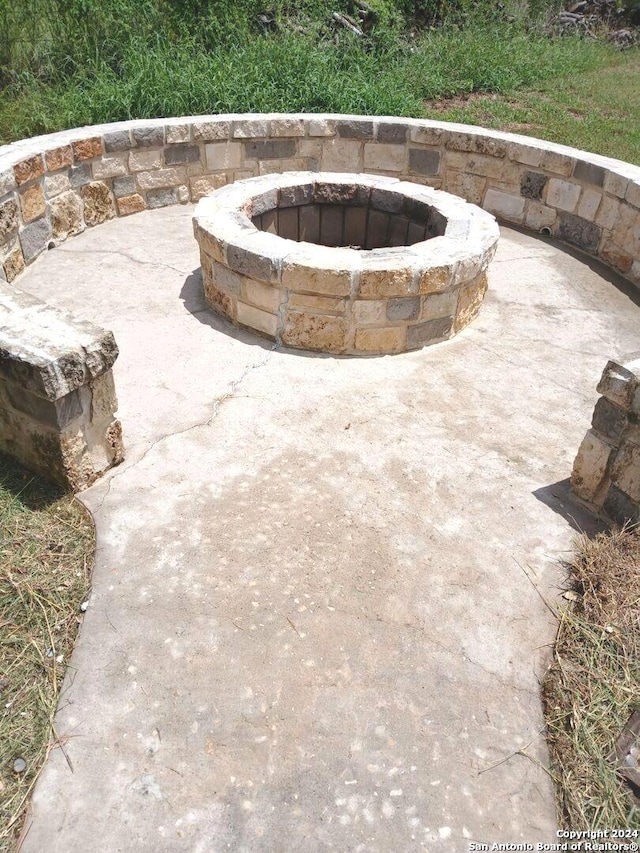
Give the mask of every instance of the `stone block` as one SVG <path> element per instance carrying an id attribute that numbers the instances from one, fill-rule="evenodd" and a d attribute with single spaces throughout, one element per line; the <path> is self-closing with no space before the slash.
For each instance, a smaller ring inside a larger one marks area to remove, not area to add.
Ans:
<path id="1" fill-rule="evenodd" d="M 502 219 L 512 222 L 522 222 L 524 218 L 525 204 L 525 199 L 520 196 L 502 192 L 490 188 L 486 191 L 483 207 L 490 212 Z"/>
<path id="2" fill-rule="evenodd" d="M 38 183 L 21 190 L 19 193 L 21 212 L 23 223 L 27 224 L 43 216 L 46 211 L 46 206 L 43 187 Z"/>
<path id="3" fill-rule="evenodd" d="M 406 327 L 384 327 L 380 328 L 360 329 L 356 330 L 354 347 L 358 351 L 372 353 L 386 353 L 401 352 L 406 349 L 406 345 L 407 331 Z"/>
<path id="4" fill-rule="evenodd" d="M 116 198 L 117 207 L 119 216 L 125 216 L 140 212 L 147 208 L 144 198 L 138 193 L 131 193 L 130 195 L 118 196 Z"/>
<path id="5" fill-rule="evenodd" d="M 115 152 L 128 151 L 133 145 L 131 138 L 130 130 L 121 130 L 104 133 L 103 138 L 104 148 L 107 153 Z"/>
<path id="6" fill-rule="evenodd" d="M 414 143 L 434 146 L 438 146 L 442 144 L 445 134 L 442 128 L 411 126 L 409 133 L 410 140 Z"/>
<path id="7" fill-rule="evenodd" d="M 548 176 L 542 173 L 529 171 L 525 171 L 521 177 L 521 194 L 523 197 L 535 200 L 541 200 L 543 191 L 548 181 Z"/>
<path id="8" fill-rule="evenodd" d="M 125 175 L 127 176 L 118 177 L 113 180 L 112 190 L 113 188 L 114 197 L 119 198 L 131 195 L 135 193 L 136 189 L 135 181 L 134 177 L 130 175 Z"/>
<path id="9" fill-rule="evenodd" d="M 607 170 L 603 184 L 604 191 L 618 198 L 623 199 L 626 193 L 629 183 L 629 179 L 611 170 Z"/>
<path id="10" fill-rule="evenodd" d="M 115 216 L 115 209 L 114 200 L 109 188 L 105 183 L 99 182 L 91 182 L 81 188 L 80 192 L 84 205 L 84 217 L 86 225 L 92 227 L 102 223 Z"/>
<path id="11" fill-rule="evenodd" d="M 387 321 L 408 321 L 418 319 L 420 314 L 421 302 L 419 295 L 414 297 L 390 298 L 387 303 L 386 314 Z"/>
<path id="12" fill-rule="evenodd" d="M 3 263 L 3 270 L 7 281 L 12 282 L 23 270 L 25 266 L 24 257 L 22 253 L 21 247 L 17 244 L 6 256 Z"/>
<path id="13" fill-rule="evenodd" d="M 629 443 L 623 443 L 620 447 L 613 462 L 611 469 L 611 481 L 618 489 L 626 494 L 636 505 L 640 504 L 640 446 Z"/>
<path id="14" fill-rule="evenodd" d="M 426 175 L 434 175 L 438 174 L 440 167 L 440 152 L 433 149 L 409 148 L 409 171 L 411 174 Z"/>
<path id="15" fill-rule="evenodd" d="M 31 223 L 23 228 L 20 234 L 20 242 L 24 259 L 28 263 L 37 257 L 43 250 L 47 248 L 49 243 L 52 239 L 52 234 L 51 225 L 48 219 L 42 218 Z"/>
<path id="16" fill-rule="evenodd" d="M 577 211 L 577 215 L 583 219 L 593 222 L 596 218 L 597 212 L 603 197 L 601 193 L 595 190 L 586 188 L 582 190 L 580 200 Z"/>
<path id="17" fill-rule="evenodd" d="M 45 196 L 49 199 L 69 190 L 71 186 L 68 175 L 65 172 L 52 175 L 45 175 L 44 180 L 44 188 Z"/>
<path id="18" fill-rule="evenodd" d="M 454 328 L 456 333 L 468 325 L 477 315 L 482 304 L 487 287 L 487 278 L 486 274 L 482 274 L 470 283 L 462 286 L 459 291 L 457 308 L 455 316 Z"/>
<path id="19" fill-rule="evenodd" d="M 0 172 L 0 197 L 1 197 L 15 189 L 17 184 L 13 168 L 10 168 Z"/>
<path id="20" fill-rule="evenodd" d="M 136 179 L 139 189 L 148 190 L 153 190 L 161 188 L 176 187 L 184 182 L 186 176 L 183 167 L 174 167 L 136 173 Z"/>
<path id="21" fill-rule="evenodd" d="M 406 124 L 395 122 L 377 122 L 376 138 L 378 143 L 404 146 L 406 142 L 408 128 Z"/>
<path id="22" fill-rule="evenodd" d="M 161 188 L 149 190 L 146 195 L 148 209 L 155 209 L 171 205 L 178 202 L 178 195 L 175 188 L 163 187 Z"/>
<path id="23" fill-rule="evenodd" d="M 546 203 L 550 206 L 571 213 L 575 211 L 577 207 L 581 192 L 581 185 L 553 178 L 548 183 L 546 195 Z"/>
<path id="24" fill-rule="evenodd" d="M 608 400 L 604 397 L 600 397 L 595 406 L 592 419 L 592 428 L 605 438 L 612 444 L 619 442 L 627 423 L 627 413 L 624 409 Z"/>
<path id="25" fill-rule="evenodd" d="M 458 301 L 459 293 L 458 288 L 453 288 L 442 292 L 430 294 L 422 298 L 422 307 L 420 317 L 421 320 L 427 320 L 451 317 L 455 315 Z"/>
<path id="26" fill-rule="evenodd" d="M 629 184 L 625 196 L 626 201 L 637 209 L 640 208 L 640 182 L 629 181 Z"/>
<path id="27" fill-rule="evenodd" d="M 0 400 L 4 400 L 5 404 L 43 426 L 63 428 L 82 414 L 82 407 L 79 390 L 75 390 L 56 400 L 49 400 L 24 389 L 18 384 L 0 379 Z"/>
<path id="28" fill-rule="evenodd" d="M 308 122 L 308 135 L 311 137 L 331 137 L 336 135 L 336 122 L 332 119 L 327 119 L 311 118 Z"/>
<path id="29" fill-rule="evenodd" d="M 403 172 L 406 167 L 406 159 L 405 146 L 396 144 L 368 143 L 364 145 L 364 169 L 389 172 Z"/>
<path id="30" fill-rule="evenodd" d="M 277 317 L 273 314 L 238 301 L 237 304 L 237 322 L 252 329 L 260 332 L 274 339 L 277 333 Z"/>
<path id="31" fill-rule="evenodd" d="M 240 167 L 242 160 L 242 144 L 229 142 L 216 142 L 205 145 L 206 164 L 208 169 L 214 171 L 233 169 Z"/>
<path id="32" fill-rule="evenodd" d="M 445 173 L 445 190 L 466 200 L 471 203 L 481 205 L 486 185 L 486 178 L 480 176 L 454 171 L 449 171 Z"/>
<path id="33" fill-rule="evenodd" d="M 70 168 L 68 174 L 70 185 L 74 188 L 79 188 L 88 184 L 92 179 L 91 165 L 87 163 L 86 163 Z"/>
<path id="34" fill-rule="evenodd" d="M 602 187 L 604 183 L 605 173 L 605 168 L 586 161 L 577 160 L 573 170 L 573 175 L 578 181 L 591 184 L 595 186 Z"/>
<path id="35" fill-rule="evenodd" d="M 159 150 L 147 151 L 131 151 L 129 155 L 129 171 L 134 172 L 140 172 L 161 169 L 163 165 L 163 152 Z"/>
<path id="36" fill-rule="evenodd" d="M 8 236 L 17 230 L 19 224 L 18 215 L 18 206 L 15 198 L 11 198 L 0 204 L 0 242 L 5 242 Z"/>
<path id="37" fill-rule="evenodd" d="M 271 137 L 303 137 L 305 134 L 304 120 L 291 118 L 279 118 L 271 121 Z"/>
<path id="38" fill-rule="evenodd" d="M 326 351 L 336 353 L 344 352 L 346 345 L 346 337 L 347 327 L 346 322 L 343 318 L 308 312 L 290 310 L 286 312 L 284 326 L 282 333 L 282 343 L 286 345 L 305 349 Z"/>
<path id="39" fill-rule="evenodd" d="M 601 394 L 611 402 L 628 412 L 631 408 L 636 391 L 640 386 L 640 370 L 634 370 L 618 362 L 611 360 L 606 365 L 597 387 L 597 392 Z"/>
<path id="40" fill-rule="evenodd" d="M 205 300 L 208 306 L 217 313 L 226 317 L 235 322 L 236 320 L 236 310 L 237 302 L 236 298 L 217 288 L 213 282 L 205 278 L 203 282 Z"/>
<path id="41" fill-rule="evenodd" d="M 73 151 L 70 145 L 64 145 L 45 152 L 46 169 L 51 172 L 70 167 L 73 163 Z"/>
<path id="42" fill-rule="evenodd" d="M 200 148 L 196 145 L 188 145 L 179 144 L 168 147 L 165 151 L 164 155 L 167 166 L 189 163 L 199 162 L 200 158 Z"/>
<path id="43" fill-rule="evenodd" d="M 269 282 L 276 281 L 278 277 L 278 264 L 276 258 L 250 251 L 240 247 L 228 245 L 226 252 L 227 263 L 230 268 L 243 275 L 258 279 L 265 282 Z"/>
<path id="44" fill-rule="evenodd" d="M 559 239 L 567 242 L 593 254 L 597 253 L 602 234 L 601 230 L 596 224 L 589 222 L 569 213 L 560 212 L 558 222 L 556 229 L 556 235 Z"/>
<path id="45" fill-rule="evenodd" d="M 249 140 L 243 143 L 245 158 L 259 160 L 280 159 L 294 157 L 296 153 L 296 143 L 294 139 L 279 139 L 275 140 Z"/>
<path id="46" fill-rule="evenodd" d="M 328 297 L 302 293 L 291 293 L 287 302 L 288 309 L 310 309 L 313 313 L 344 314 L 346 306 L 346 299 L 337 297 Z M 355 308 L 359 303 L 354 304 L 354 314 Z"/>
<path id="47" fill-rule="evenodd" d="M 341 138 L 334 138 L 324 144 L 322 155 L 322 170 L 330 172 L 357 172 L 361 171 L 361 159 L 362 155 L 361 150 L 362 146 L 360 142 L 352 140 L 345 140 Z"/>
<path id="48" fill-rule="evenodd" d="M 329 296 L 346 296 L 350 294 L 353 269 L 349 263 L 341 265 L 339 261 L 332 267 L 326 267 L 327 253 L 318 247 L 317 251 L 305 252 L 301 250 L 295 253 L 295 257 L 285 257 L 282 266 L 282 273 L 281 282 L 283 286 L 297 292 L 309 292 Z"/>
<path id="49" fill-rule="evenodd" d="M 212 277 L 213 281 L 217 287 L 234 296 L 239 296 L 246 278 L 234 272 L 224 265 L 214 261 L 212 264 Z"/>
<path id="50" fill-rule="evenodd" d="M 201 198 L 207 195 L 226 184 L 227 180 L 226 175 L 220 174 L 218 175 L 208 175 L 190 179 L 189 182 L 192 201 L 196 202 Z"/>
<path id="51" fill-rule="evenodd" d="M 269 120 L 261 119 L 234 120 L 231 132 L 232 138 L 237 139 L 243 139 L 268 137 L 269 133 Z"/>
<path id="52" fill-rule="evenodd" d="M 71 142 L 73 153 L 74 162 L 78 163 L 96 158 L 102 156 L 104 150 L 103 145 L 102 138 L 98 136 Z"/>
<path id="53" fill-rule="evenodd" d="M 230 138 L 232 129 L 230 121 L 206 121 L 204 122 L 194 122 L 191 127 L 193 140 L 199 142 L 205 142 L 219 140 L 225 140 Z"/>
<path id="54" fill-rule="evenodd" d="M 191 142 L 191 125 L 187 123 L 183 123 L 181 124 L 173 124 L 165 126 L 165 138 L 167 144 L 179 144 Z"/>
<path id="55" fill-rule="evenodd" d="M 57 242 L 61 242 L 71 236 L 79 233 L 84 230 L 83 211 L 83 203 L 76 193 L 71 190 L 52 199 L 50 203 L 50 210 L 53 239 Z"/>
<path id="56" fill-rule="evenodd" d="M 102 180 L 122 176 L 127 174 L 127 165 L 125 159 L 126 155 L 117 155 L 112 157 L 104 157 L 99 160 L 93 162 L 92 167 L 92 172 L 94 180 Z"/>
<path id="57" fill-rule="evenodd" d="M 150 126 L 133 128 L 132 133 L 134 144 L 141 148 L 162 147 L 164 144 L 164 126 Z"/>
<path id="58" fill-rule="evenodd" d="M 605 195 L 602 200 L 595 218 L 596 224 L 607 229 L 613 229 L 618 219 L 620 207 L 620 202 Z"/>
<path id="59" fill-rule="evenodd" d="M 387 300 L 358 300 L 353 303 L 352 311 L 356 325 L 382 325 L 386 320 L 386 312 Z"/>
<path id="60" fill-rule="evenodd" d="M 533 201 L 529 201 L 526 206 L 525 213 L 525 224 L 533 230 L 540 231 L 544 228 L 551 229 L 555 224 L 557 217 L 557 211 L 541 203 Z"/>
<path id="61" fill-rule="evenodd" d="M 282 292 L 276 287 L 269 285 L 247 278 L 245 278 L 242 285 L 241 300 L 263 310 L 275 315 L 282 301 L 284 301 Z"/>
<path id="62" fill-rule="evenodd" d="M 418 277 L 418 292 L 423 295 L 438 292 L 445 290 L 452 284 L 453 274 L 452 266 L 448 265 L 434 267 L 429 267 L 421 272 Z"/>
<path id="63" fill-rule="evenodd" d="M 365 120 L 338 120 L 336 123 L 336 130 L 339 137 L 345 139 L 357 139 L 362 140 L 373 139 L 374 135 L 374 125 L 373 121 Z"/>
<path id="64" fill-rule="evenodd" d="M 571 484 L 574 491 L 580 498 L 596 505 L 601 505 L 609 483 L 608 473 L 614 450 L 611 444 L 590 429 L 585 436 L 581 444 L 573 466 L 571 477 Z"/>
<path id="65" fill-rule="evenodd" d="M 632 269 L 634 258 L 610 240 L 605 240 L 604 245 L 600 248 L 599 256 L 606 264 L 626 275 Z"/>
<path id="66" fill-rule="evenodd" d="M 447 317 L 430 320 L 407 327 L 407 349 L 414 349 L 449 338 L 453 330 L 453 317 Z"/>
<path id="67" fill-rule="evenodd" d="M 451 169 L 498 180 L 500 180 L 508 164 L 503 160 L 478 154 L 469 154 L 461 152 L 447 151 L 445 161 L 445 172 Z"/>
<path id="68" fill-rule="evenodd" d="M 543 152 L 540 164 L 541 168 L 553 174 L 567 177 L 572 174 L 575 164 L 575 160 L 570 156 L 553 151 L 548 150 Z"/>
<path id="69" fill-rule="evenodd" d="M 14 167 L 14 173 L 16 182 L 19 186 L 40 177 L 44 174 L 44 165 L 42 155 L 38 154 L 17 163 Z"/>

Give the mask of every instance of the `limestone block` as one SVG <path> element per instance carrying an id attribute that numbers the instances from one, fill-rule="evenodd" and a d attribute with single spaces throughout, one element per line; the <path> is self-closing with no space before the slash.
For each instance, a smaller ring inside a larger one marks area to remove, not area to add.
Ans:
<path id="1" fill-rule="evenodd" d="M 438 292 L 446 289 L 455 281 L 452 264 L 444 264 L 441 266 L 428 267 L 419 273 L 418 278 L 418 292 L 423 295 Z"/>
<path id="2" fill-rule="evenodd" d="M 20 242 L 22 249 L 22 253 L 26 262 L 29 263 L 47 247 L 52 237 L 51 223 L 45 218 L 41 218 L 24 227 L 20 233 Z"/>
<path id="3" fill-rule="evenodd" d="M 263 333 L 272 338 L 276 338 L 277 328 L 277 317 L 273 314 L 238 301 L 237 304 L 237 321 L 241 324 Z"/>
<path id="4" fill-rule="evenodd" d="M 571 485 L 576 494 L 584 500 L 600 506 L 609 483 L 608 469 L 614 450 L 611 444 L 590 429 L 582 442 L 575 460 L 571 477 Z"/>
<path id="5" fill-rule="evenodd" d="M 420 313 L 421 301 L 419 296 L 391 298 L 387 301 L 386 318 L 389 321 L 408 321 L 418 319 Z"/>
<path id="6" fill-rule="evenodd" d="M 534 167 L 539 167 L 541 163 L 543 154 L 543 150 L 536 146 L 517 143 L 509 143 L 507 146 L 507 158 L 511 161 Z"/>
<path id="7" fill-rule="evenodd" d="M 487 287 L 487 274 L 483 274 L 470 283 L 460 288 L 454 325 L 455 332 L 457 332 L 469 324 L 477 315 L 482 304 Z"/>
<path id="8" fill-rule="evenodd" d="M 217 288 L 213 282 L 206 279 L 204 281 L 204 290 L 205 300 L 209 306 L 217 313 L 227 317 L 233 321 L 236 321 L 236 310 L 237 302 L 236 298 Z"/>
<path id="9" fill-rule="evenodd" d="M 83 163 L 69 169 L 68 175 L 70 184 L 73 188 L 78 188 L 84 186 L 89 183 L 92 179 L 91 167 L 89 163 Z"/>
<path id="10" fill-rule="evenodd" d="M 374 124 L 372 120 L 349 119 L 336 121 L 336 129 L 338 136 L 344 139 L 373 139 L 374 133 Z"/>
<path id="11" fill-rule="evenodd" d="M 161 169 L 163 165 L 163 152 L 158 150 L 146 151 L 142 151 L 131 151 L 129 154 L 129 171 L 134 172 L 140 172 L 158 169 Z"/>
<path id="12" fill-rule="evenodd" d="M 203 196 L 208 195 L 219 188 L 224 186 L 227 182 L 227 175 L 203 175 L 201 178 L 189 178 L 189 185 L 191 188 L 191 197 L 192 201 L 199 201 Z"/>
<path id="13" fill-rule="evenodd" d="M 135 213 L 140 212 L 146 208 L 145 200 L 139 193 L 133 193 L 129 195 L 117 197 L 117 202 L 118 215 L 125 216 Z"/>
<path id="14" fill-rule="evenodd" d="M 0 198 L 16 188 L 16 180 L 13 168 L 0 171 Z"/>
<path id="15" fill-rule="evenodd" d="M 135 127 L 132 132 L 134 143 L 139 147 L 160 147 L 164 145 L 164 126 L 151 125 L 144 127 Z"/>
<path id="16" fill-rule="evenodd" d="M 341 314 L 345 314 L 346 304 L 346 299 L 335 297 L 328 297 L 309 294 L 292 292 L 289 297 L 287 303 L 288 307 L 294 309 L 311 309 L 314 313 Z M 372 303 L 362 303 L 358 302 L 353 305 L 354 311 L 360 304 L 374 304 Z M 384 317 L 384 303 L 379 303 L 383 305 L 382 317 Z"/>
<path id="17" fill-rule="evenodd" d="M 339 138 L 334 138 L 324 144 L 321 165 L 323 171 L 338 172 L 357 172 L 361 170 L 362 154 L 361 150 L 362 146 L 360 142 L 352 140 L 346 140 Z"/>
<path id="18" fill-rule="evenodd" d="M 525 199 L 520 196 L 502 192 L 490 188 L 486 191 L 483 207 L 500 218 L 513 222 L 522 222 L 524 218 L 525 204 Z"/>
<path id="19" fill-rule="evenodd" d="M 24 257 L 20 245 L 17 245 L 8 252 L 3 262 L 3 268 L 6 279 L 8 282 L 12 282 L 23 270 L 25 266 Z"/>
<path id="20" fill-rule="evenodd" d="M 138 172 L 136 175 L 136 180 L 139 187 L 144 190 L 148 190 L 178 186 L 186 181 L 186 175 L 184 169 L 180 167 L 172 167 L 174 168 L 155 169 L 157 170 Z"/>
<path id="21" fill-rule="evenodd" d="M 407 349 L 415 349 L 449 338 L 453 330 L 453 317 L 449 317 L 430 320 L 407 327 Z"/>
<path id="22" fill-rule="evenodd" d="M 318 350 L 339 353 L 345 351 L 347 326 L 343 318 L 306 312 L 287 310 L 282 335 L 282 344 L 305 349 Z"/>
<path id="23" fill-rule="evenodd" d="M 212 279 L 217 287 L 232 295 L 239 296 L 246 278 L 234 272 L 223 264 L 213 261 L 211 268 Z"/>
<path id="24" fill-rule="evenodd" d="M 269 136 L 269 122 L 265 119 L 247 119 L 234 121 L 231 134 L 233 139 L 261 138 Z"/>
<path id="25" fill-rule="evenodd" d="M 504 163 L 502 160 L 478 154 L 477 155 L 460 152 L 447 151 L 445 158 L 445 172 L 451 169 L 499 180 L 502 175 L 504 167 Z"/>
<path id="26" fill-rule="evenodd" d="M 303 137 L 305 134 L 304 120 L 293 118 L 280 118 L 271 121 L 271 137 Z"/>
<path id="27" fill-rule="evenodd" d="M 165 163 L 169 166 L 199 162 L 200 158 L 200 147 L 196 145 L 177 144 L 169 147 L 164 151 Z"/>
<path id="28" fill-rule="evenodd" d="M 611 480 L 614 485 L 623 492 L 636 504 L 640 503 L 640 446 L 629 443 L 623 443 L 620 447 L 611 468 Z"/>
<path id="29" fill-rule="evenodd" d="M 553 178 L 548 183 L 546 195 L 546 201 L 547 205 L 572 213 L 576 210 L 581 192 L 581 187 L 577 184 Z"/>
<path id="30" fill-rule="evenodd" d="M 132 146 L 131 134 L 129 130 L 121 130 L 105 133 L 103 136 L 104 147 L 106 152 L 113 152 L 128 151 Z"/>
<path id="31" fill-rule="evenodd" d="M 167 144 L 177 144 L 190 142 L 191 138 L 191 125 L 186 123 L 184 124 L 173 124 L 165 126 L 165 136 Z"/>
<path id="32" fill-rule="evenodd" d="M 569 213 L 560 212 L 556 229 L 556 236 L 560 239 L 592 253 L 596 253 L 601 239 L 602 233 L 600 228 L 595 224 Z"/>
<path id="33" fill-rule="evenodd" d="M 633 205 L 636 209 L 640 208 L 640 182 L 629 181 L 628 187 L 625 196 L 626 201 Z"/>
<path id="34" fill-rule="evenodd" d="M 130 175 L 125 175 L 125 176 L 114 178 L 112 186 L 113 192 L 116 199 L 134 194 L 136 190 L 135 181 L 134 177 Z"/>
<path id="35" fill-rule="evenodd" d="M 25 224 L 33 221 L 43 216 L 46 211 L 46 206 L 44 192 L 42 185 L 38 183 L 21 190 L 19 194 L 22 219 Z"/>
<path id="36" fill-rule="evenodd" d="M 122 176 L 127 174 L 127 168 L 126 155 L 122 154 L 111 157 L 103 157 L 92 164 L 92 172 L 94 180 L 100 180 Z"/>
<path id="37" fill-rule="evenodd" d="M 604 182 L 605 174 L 605 170 L 603 167 L 585 160 L 577 160 L 573 170 L 573 176 L 579 181 L 583 183 L 588 183 L 598 187 L 602 187 Z"/>
<path id="38" fill-rule="evenodd" d="M 421 148 L 409 148 L 408 154 L 409 160 L 408 167 L 410 174 L 425 175 L 435 175 L 439 173 L 440 169 L 440 153 L 437 149 Z"/>
<path id="39" fill-rule="evenodd" d="M 83 202 L 74 191 L 69 191 L 56 197 L 50 201 L 50 209 L 53 238 L 56 242 L 60 242 L 84 230 L 83 211 Z"/>
<path id="40" fill-rule="evenodd" d="M 91 227 L 102 223 L 115 216 L 115 209 L 114 200 L 109 188 L 105 183 L 99 182 L 92 182 L 81 188 L 81 196 L 84 203 L 84 217 L 86 225 Z"/>
<path id="41" fill-rule="evenodd" d="M 418 126 L 410 126 L 409 139 L 414 143 L 435 146 L 439 146 L 442 142 L 445 136 L 443 129 L 430 127 Z"/>
<path id="42" fill-rule="evenodd" d="M 45 152 L 45 159 L 47 171 L 51 172 L 70 167 L 73 163 L 73 151 L 70 145 L 58 147 Z"/>
<path id="43" fill-rule="evenodd" d="M 294 158 L 292 159 L 278 159 L 262 160 L 258 161 L 258 175 L 278 174 L 295 171 L 305 171 L 310 164 L 303 158 Z"/>
<path id="44" fill-rule="evenodd" d="M 295 139 L 277 139 L 275 140 L 248 140 L 243 143 L 245 158 L 250 159 L 260 160 L 281 159 L 294 157 L 297 151 L 296 143 Z"/>
<path id="45" fill-rule="evenodd" d="M 596 224 L 607 229 L 613 229 L 618 219 L 620 204 L 616 199 L 604 195 L 595 218 Z"/>
<path id="46" fill-rule="evenodd" d="M 359 293 L 364 298 L 383 298 L 410 295 L 413 291 L 414 268 L 409 265 L 398 265 L 398 257 L 382 258 L 365 258 L 360 277 Z"/>
<path id="47" fill-rule="evenodd" d="M 630 411 L 636 392 L 640 387 L 640 359 L 631 357 L 626 365 L 612 360 L 607 363 L 596 390 L 610 401 L 626 411 Z"/>
<path id="48" fill-rule="evenodd" d="M 422 298 L 422 308 L 420 316 L 421 320 L 439 319 L 453 316 L 455 315 L 458 301 L 459 292 L 457 288 L 453 288 L 439 293 L 433 293 Z"/>
<path id="49" fill-rule="evenodd" d="M 610 266 L 626 275 L 631 269 L 634 261 L 633 257 L 618 246 L 611 240 L 605 239 L 599 254 L 603 261 Z"/>
<path id="50" fill-rule="evenodd" d="M 600 397 L 596 404 L 592 418 L 592 428 L 612 444 L 619 443 L 619 442 L 627 424 L 627 413 L 624 408 L 617 405 L 604 397 Z"/>
<path id="51" fill-rule="evenodd" d="M 72 142 L 72 146 L 74 162 L 80 162 L 102 156 L 103 152 L 103 143 L 101 137 L 97 136 Z"/>
<path id="52" fill-rule="evenodd" d="M 406 327 L 391 327 L 383 328 L 359 329 L 356 330 L 355 339 L 355 348 L 357 351 L 373 353 L 382 353 L 401 352 L 406 349 L 406 343 L 407 331 Z"/>
<path id="53" fill-rule="evenodd" d="M 543 152 L 540 165 L 542 169 L 553 174 L 563 176 L 569 176 L 572 174 L 575 164 L 574 158 L 564 154 L 554 151 L 548 150 Z"/>
<path id="54" fill-rule="evenodd" d="M 19 186 L 29 181 L 41 177 L 44 173 L 44 165 L 42 155 L 38 154 L 17 163 L 14 167 L 14 173 L 16 182 Z"/>
<path id="55" fill-rule="evenodd" d="M 468 174 L 462 172 L 450 171 L 445 174 L 445 190 L 464 199 L 473 204 L 481 204 L 486 186 L 486 179 L 480 176 Z"/>
<path id="56" fill-rule="evenodd" d="M 194 141 L 201 141 L 205 142 L 230 138 L 231 134 L 231 123 L 228 121 L 210 121 L 208 122 L 194 122 L 192 125 L 192 133 Z"/>
<path id="57" fill-rule="evenodd" d="M 308 122 L 308 135 L 311 137 L 331 137 L 336 135 L 336 124 L 335 120 L 329 119 L 311 118 Z"/>
<path id="58" fill-rule="evenodd" d="M 71 186 L 68 175 L 65 173 L 60 173 L 53 175 L 45 175 L 44 180 L 44 188 L 45 196 L 49 199 L 69 190 Z"/>
<path id="59" fill-rule="evenodd" d="M 277 313 L 279 306 L 284 300 L 284 293 L 277 288 L 273 286 L 247 278 L 245 278 L 242 284 L 241 291 L 241 297 L 242 301 L 273 314 Z"/>
<path id="60" fill-rule="evenodd" d="M 10 198 L 0 204 L 0 242 L 5 242 L 8 236 L 17 230 L 19 222 L 18 219 L 18 206 L 14 198 Z"/>
<path id="61" fill-rule="evenodd" d="M 539 231 L 545 228 L 552 228 L 557 218 L 557 213 L 555 209 L 538 202 L 533 201 L 529 201 L 526 206 L 525 215 L 525 224 L 533 230 Z"/>
<path id="62" fill-rule="evenodd" d="M 543 191 L 547 184 L 549 179 L 544 173 L 529 171 L 525 171 L 521 176 L 521 180 L 520 184 L 521 190 L 521 194 L 523 197 L 535 200 L 542 200 Z"/>
<path id="63" fill-rule="evenodd" d="M 210 143 L 205 146 L 205 153 L 207 168 L 213 171 L 218 171 L 230 169 L 234 169 L 240 167 L 242 160 L 242 143 L 225 142 Z"/>
<path id="64" fill-rule="evenodd" d="M 629 183 L 629 179 L 610 170 L 605 175 L 603 185 L 604 191 L 618 198 L 623 199 L 625 196 Z"/>
<path id="65" fill-rule="evenodd" d="M 354 270 L 353 265 L 354 261 L 335 250 L 329 254 L 320 247 L 310 246 L 309 249 L 301 249 L 291 257 L 287 257 L 283 260 L 281 282 L 283 286 L 297 292 L 312 292 L 320 295 L 335 296 L 349 296 Z M 344 262 L 340 263 L 340 257 L 344 257 Z"/>
<path id="66" fill-rule="evenodd" d="M 155 209 L 171 205 L 177 203 L 179 199 L 178 193 L 176 188 L 172 187 L 173 188 L 160 188 L 151 190 L 146 194 L 147 206 L 151 209 Z"/>
<path id="67" fill-rule="evenodd" d="M 578 216 L 589 221 L 594 221 L 599 207 L 603 197 L 601 193 L 593 189 L 583 188 L 577 211 Z"/>
<path id="68" fill-rule="evenodd" d="M 380 325 L 386 320 L 386 300 L 358 300 L 353 303 L 352 309 L 355 321 L 358 326 L 363 325 Z"/>
<path id="69" fill-rule="evenodd" d="M 401 172 L 405 171 L 406 165 L 406 150 L 404 145 L 394 144 L 384 144 L 379 143 L 367 143 L 364 147 L 364 166 L 365 170 L 381 170 L 389 172 Z"/>

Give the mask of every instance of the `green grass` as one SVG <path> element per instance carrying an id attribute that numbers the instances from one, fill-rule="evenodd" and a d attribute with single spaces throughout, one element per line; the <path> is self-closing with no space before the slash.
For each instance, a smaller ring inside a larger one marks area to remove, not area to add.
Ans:
<path id="1" fill-rule="evenodd" d="M 80 605 L 87 594 L 94 547 L 93 524 L 86 511 L 76 500 L 27 471 L 6 457 L 0 457 L 0 851 L 13 851 L 28 799 L 50 747 L 57 741 L 53 721 L 60 689 L 81 617 Z M 25 772 L 16 773 L 13 766 L 18 758 L 26 762 Z"/>
<path id="2" fill-rule="evenodd" d="M 430 117 L 522 133 L 614 157 L 634 163 L 640 162 L 640 51 L 634 50 L 614 55 L 606 66 L 579 74 L 570 73 L 559 79 L 546 79 L 533 90 L 518 91 L 503 97 L 484 95 L 428 104 L 427 113 Z"/>

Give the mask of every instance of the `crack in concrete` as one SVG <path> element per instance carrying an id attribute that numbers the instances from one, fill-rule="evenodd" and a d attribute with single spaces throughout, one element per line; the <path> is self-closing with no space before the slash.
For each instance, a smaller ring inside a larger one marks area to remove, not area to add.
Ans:
<path id="1" fill-rule="evenodd" d="M 186 271 L 155 259 L 151 261 L 143 260 L 121 250 L 115 249 L 96 249 L 86 250 L 73 247 L 67 248 L 58 246 L 57 251 L 61 251 L 62 254 L 82 254 L 95 256 L 100 254 L 109 256 L 118 255 L 137 265 L 144 266 L 160 267 L 171 270 L 182 275 L 188 276 L 192 274 L 193 270 Z"/>
<path id="2" fill-rule="evenodd" d="M 247 365 L 238 377 L 230 382 L 227 391 L 215 398 L 211 412 L 206 419 L 171 433 L 161 436 L 150 443 L 138 459 L 121 470 L 116 472 L 109 478 L 105 492 L 99 504 L 92 512 L 95 517 L 101 510 L 110 493 L 112 482 L 127 473 L 142 463 L 149 453 L 159 444 L 170 439 L 187 433 L 197 429 L 211 425 L 223 404 L 234 397 L 239 387 L 250 373 L 264 366 L 269 360 L 273 352 L 278 348 L 278 344 L 274 343 L 263 359 L 257 362 Z"/>

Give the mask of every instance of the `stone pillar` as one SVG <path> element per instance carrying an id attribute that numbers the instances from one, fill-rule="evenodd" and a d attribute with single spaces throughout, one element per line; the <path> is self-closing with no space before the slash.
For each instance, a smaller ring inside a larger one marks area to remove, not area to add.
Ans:
<path id="1" fill-rule="evenodd" d="M 5 285 L 0 291 L 0 450 L 46 478 L 59 483 L 75 492 L 87 487 L 103 473 L 123 460 L 121 426 L 115 415 L 117 404 L 111 369 L 119 353 L 111 332 L 59 312 L 32 296 Z"/>
<path id="2" fill-rule="evenodd" d="M 575 460 L 571 480 L 574 493 L 599 513 L 618 523 L 640 522 L 640 351 L 618 361 L 609 361 L 596 390 L 602 395 L 595 405 L 592 421 L 592 428 L 587 432 Z"/>

